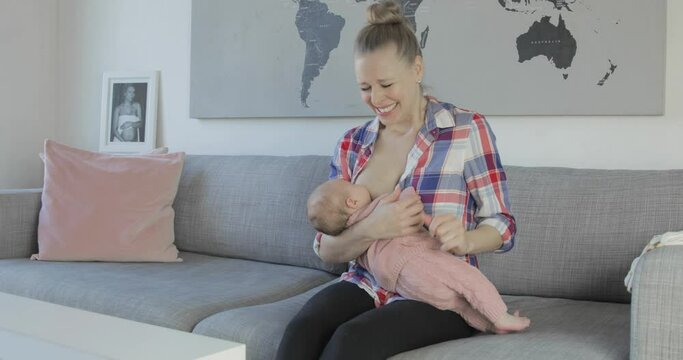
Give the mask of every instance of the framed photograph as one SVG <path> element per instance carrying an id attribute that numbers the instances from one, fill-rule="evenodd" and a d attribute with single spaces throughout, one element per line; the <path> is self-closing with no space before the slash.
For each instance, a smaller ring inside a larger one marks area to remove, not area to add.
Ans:
<path id="1" fill-rule="evenodd" d="M 100 138 L 99 150 L 103 152 L 118 153 L 130 153 L 151 152 L 156 146 L 156 136 L 157 92 L 159 72 L 155 71 L 145 72 L 132 71 L 128 72 L 104 72 L 103 77 L 101 111 Z"/>

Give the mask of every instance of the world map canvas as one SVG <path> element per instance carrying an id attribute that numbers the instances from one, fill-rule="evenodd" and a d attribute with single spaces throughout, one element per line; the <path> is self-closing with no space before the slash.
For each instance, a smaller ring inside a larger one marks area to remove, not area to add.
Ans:
<path id="1" fill-rule="evenodd" d="M 664 103 L 666 0 L 401 0 L 405 14 L 415 30 L 425 58 L 425 84 L 429 93 L 445 101 L 489 115 L 654 115 L 663 113 Z M 192 118 L 269 117 L 305 117 L 366 116 L 373 115 L 361 99 L 353 68 L 353 41 L 358 31 L 365 23 L 365 11 L 371 0 L 260 0 L 256 1 L 192 0 L 191 100 L 190 109 Z"/>

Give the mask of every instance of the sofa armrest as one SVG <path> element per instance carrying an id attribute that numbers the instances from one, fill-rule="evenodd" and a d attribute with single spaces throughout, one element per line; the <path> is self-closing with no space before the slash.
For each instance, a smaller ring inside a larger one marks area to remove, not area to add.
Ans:
<path id="1" fill-rule="evenodd" d="M 669 246 L 655 249 L 643 256 L 636 267 L 631 306 L 631 331 L 630 354 L 632 360 L 683 359 L 683 246 Z"/>
<path id="2" fill-rule="evenodd" d="M 9 258 L 23 258 L 28 257 L 37 251 L 37 237 L 38 217 L 41 206 L 41 195 L 42 189 L 31 189 L 27 190 L 0 190 L 0 259 Z"/>

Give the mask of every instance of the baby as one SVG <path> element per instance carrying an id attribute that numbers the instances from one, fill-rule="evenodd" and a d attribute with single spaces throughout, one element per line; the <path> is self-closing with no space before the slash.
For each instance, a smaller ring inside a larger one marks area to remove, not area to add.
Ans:
<path id="1" fill-rule="evenodd" d="M 395 292 L 406 298 L 425 302 L 443 310 L 452 310 L 459 314 L 473 327 L 481 331 L 488 331 L 500 334 L 524 330 L 530 325 L 530 320 L 515 313 L 509 315 L 507 307 L 492 283 L 476 268 L 447 252 L 440 250 L 441 243 L 424 229 L 418 234 L 391 239 L 375 241 L 357 260 L 359 264 L 369 271 L 384 289 Z M 369 192 L 364 186 L 341 180 L 330 180 L 317 187 L 308 199 L 308 219 L 316 230 L 328 235 L 337 235 L 347 227 L 367 217 L 387 194 L 372 200 Z M 415 193 L 414 188 L 410 187 L 403 190 L 399 198 Z"/>

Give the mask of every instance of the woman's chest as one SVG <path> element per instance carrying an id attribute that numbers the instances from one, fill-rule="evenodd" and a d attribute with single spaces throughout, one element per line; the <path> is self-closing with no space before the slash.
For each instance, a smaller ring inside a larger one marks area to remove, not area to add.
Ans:
<path id="1" fill-rule="evenodd" d="M 354 182 L 365 185 L 370 191 L 373 198 L 385 193 L 391 192 L 398 183 L 404 188 L 412 186 L 420 195 L 428 213 L 434 214 L 447 213 L 462 213 L 469 197 L 467 178 L 467 147 L 455 142 L 437 140 L 424 147 L 417 145 L 406 148 L 388 147 L 376 147 L 365 164 L 361 162 L 356 164 L 356 171 L 361 170 Z"/>
<path id="2" fill-rule="evenodd" d="M 378 140 L 374 147 L 371 155 L 358 171 L 360 171 L 354 182 L 366 186 L 369 190 L 373 198 L 386 193 L 391 192 L 399 181 L 406 168 L 408 155 L 415 141 L 382 141 Z"/>
<path id="3" fill-rule="evenodd" d="M 124 103 L 125 104 L 122 104 L 120 110 L 121 108 L 120 114 L 123 115 L 136 115 L 136 111 L 133 105 Z"/>

